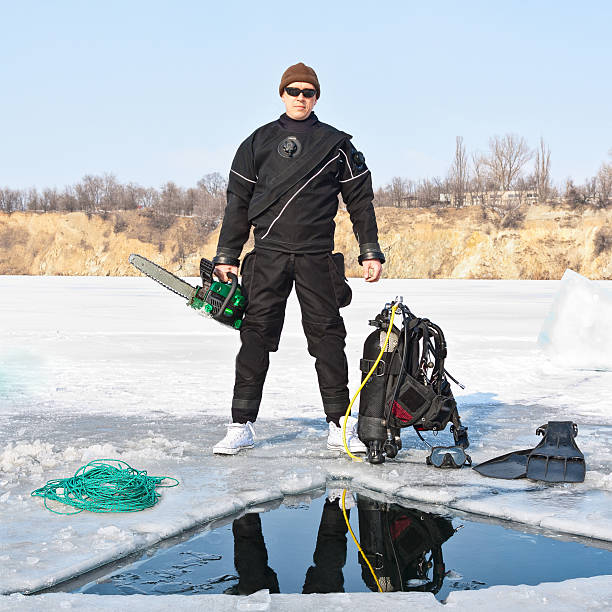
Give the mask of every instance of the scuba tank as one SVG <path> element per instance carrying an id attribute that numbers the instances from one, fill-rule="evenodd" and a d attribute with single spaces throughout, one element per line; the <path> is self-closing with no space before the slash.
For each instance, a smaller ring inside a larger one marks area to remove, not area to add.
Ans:
<path id="1" fill-rule="evenodd" d="M 391 458 L 395 457 L 401 446 L 400 431 L 396 428 L 387 428 L 385 416 L 389 368 L 400 337 L 400 330 L 394 325 L 392 329 L 386 349 L 383 353 L 376 370 L 361 391 L 359 402 L 358 437 L 366 446 L 368 450 L 368 460 L 372 463 L 384 463 L 383 446 L 385 455 Z M 383 347 L 391 316 L 391 304 L 386 304 L 382 312 L 368 323 L 377 329 L 368 335 L 364 344 L 363 356 L 360 362 L 361 378 L 363 382 L 376 360 Z"/>
<path id="2" fill-rule="evenodd" d="M 442 329 L 428 319 L 416 317 L 402 301 L 401 297 L 394 302 L 387 303 L 381 312 L 368 323 L 376 328 L 366 339 L 360 364 L 363 383 L 384 348 L 377 367 L 361 391 L 359 407 L 358 436 L 368 449 L 367 458 L 370 463 L 380 464 L 384 462 L 386 457 L 393 458 L 402 447 L 400 430 L 411 425 L 420 437 L 422 431 L 443 431 L 450 421 L 456 445 L 464 449 L 468 447 L 467 428 L 462 426 L 448 378 L 459 384 L 444 368 L 447 351 L 446 343 Z M 393 307 L 401 317 L 402 327 L 395 326 L 395 320 L 390 330 Z M 388 331 L 390 336 L 386 347 L 385 342 Z"/>

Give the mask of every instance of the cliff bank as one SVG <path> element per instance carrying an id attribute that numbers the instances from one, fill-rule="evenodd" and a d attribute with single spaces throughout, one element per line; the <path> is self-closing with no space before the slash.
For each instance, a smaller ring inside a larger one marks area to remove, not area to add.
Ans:
<path id="1" fill-rule="evenodd" d="M 381 245 L 387 255 L 384 277 L 502 279 L 558 279 L 568 267 L 592 279 L 612 279 L 612 211 L 578 210 L 532 206 L 519 227 L 501 229 L 490 221 L 483 220 L 480 207 L 468 207 L 461 209 L 411 209 L 377 208 Z M 197 276 L 200 256 L 210 258 L 214 255 L 219 228 L 209 233 L 196 218 L 157 218 L 143 212 L 133 211 L 101 215 L 81 213 L 24 213 L 0 214 L 0 274 L 51 275 L 131 275 L 138 274 L 128 263 L 129 253 L 139 253 L 182 276 Z M 362 270 L 356 262 L 358 250 L 347 212 L 340 211 L 337 216 L 336 249 L 345 252 L 348 276 L 358 276 Z M 245 247 L 245 251 L 252 248 L 252 238 Z"/>

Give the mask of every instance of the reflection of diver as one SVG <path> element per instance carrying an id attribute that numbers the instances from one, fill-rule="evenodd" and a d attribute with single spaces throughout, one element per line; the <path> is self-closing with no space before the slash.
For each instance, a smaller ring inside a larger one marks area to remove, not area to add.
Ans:
<path id="1" fill-rule="evenodd" d="M 272 593 L 280 593 L 277 574 L 268 566 L 268 556 L 263 536 L 259 514 L 247 514 L 233 521 L 232 529 L 234 537 L 234 562 L 239 578 L 238 584 L 225 591 L 226 594 L 249 595 L 261 589 L 267 589 Z"/>
<path id="2" fill-rule="evenodd" d="M 360 543 L 375 572 L 383 591 L 423 591 L 437 593 L 442 586 L 445 574 L 445 568 L 442 555 L 442 545 L 455 533 L 450 519 L 415 509 L 407 509 L 397 505 L 379 502 L 360 496 L 358 500 Z M 367 586 L 375 592 L 378 588 L 369 569 L 360 555 L 359 561 L 362 566 L 362 577 Z M 432 569 L 432 576 L 429 580 L 429 569 Z"/>
<path id="3" fill-rule="evenodd" d="M 324 505 L 313 559 L 314 565 L 307 570 L 303 591 L 304 594 L 315 593 L 321 593 L 344 592 L 344 579 L 342 569 L 346 563 L 347 543 L 346 535 L 348 529 L 337 500 L 327 499 Z M 347 509 L 347 515 L 351 511 Z"/>
<path id="4" fill-rule="evenodd" d="M 454 533 L 451 520 L 414 509 L 406 509 L 394 504 L 380 503 L 360 495 L 357 505 L 361 545 L 373 568 L 383 591 L 430 591 L 435 594 L 441 589 L 445 573 L 441 547 Z M 313 558 L 314 563 L 307 571 L 302 593 L 318 593 L 344 592 L 344 579 L 342 570 L 346 562 L 347 546 L 347 527 L 339 501 L 327 499 L 324 505 Z M 238 584 L 225 593 L 247 595 L 266 588 L 272 593 L 280 593 L 277 575 L 269 566 L 259 515 L 247 514 L 233 522 L 235 565 L 239 578 Z M 362 578 L 369 589 L 376 591 L 377 586 L 370 571 L 360 555 L 359 561 L 362 566 Z M 433 567 L 432 580 L 427 575 Z M 418 586 L 410 582 L 418 580 Z"/>
<path id="5" fill-rule="evenodd" d="M 346 561 L 347 543 L 346 539 L 347 527 L 337 500 L 333 501 L 327 500 L 324 505 L 315 551 L 313 557 L 314 565 L 308 569 L 302 593 L 321 593 L 344 592 L 342 569 Z M 272 593 L 280 593 L 277 574 L 268 565 L 268 557 L 261 526 L 260 514 L 246 514 L 233 522 L 232 530 L 234 535 L 234 564 L 239 577 L 238 583 L 225 591 L 225 594 L 248 595 L 262 589 L 268 589 Z"/>

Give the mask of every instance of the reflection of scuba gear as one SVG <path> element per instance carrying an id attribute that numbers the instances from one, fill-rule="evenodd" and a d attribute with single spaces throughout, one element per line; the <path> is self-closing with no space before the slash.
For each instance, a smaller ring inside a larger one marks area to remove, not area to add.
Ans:
<path id="1" fill-rule="evenodd" d="M 424 591 L 437 593 L 442 586 L 445 574 L 445 568 L 442 555 L 442 545 L 455 533 L 450 519 L 413 509 L 406 509 L 394 504 L 378 502 L 364 497 L 360 495 L 358 500 L 359 528 L 362 546 L 384 591 Z M 362 577 L 367 586 L 375 592 L 377 587 L 370 572 L 361 558 Z"/>
<path id="2" fill-rule="evenodd" d="M 437 447 L 432 447 L 430 455 L 426 459 L 427 465 L 432 465 L 439 468 L 460 468 L 466 465 L 472 465 L 471 457 L 466 453 L 464 449 L 459 446 L 444 447 L 439 446 Z"/>
<path id="3" fill-rule="evenodd" d="M 360 366 L 364 383 L 376 363 L 376 368 L 361 391 L 359 415 L 359 436 L 368 448 L 368 460 L 372 463 L 383 463 L 386 457 L 394 457 L 401 448 L 400 429 L 412 425 L 422 440 L 421 431 L 442 431 L 450 421 L 456 445 L 466 449 L 469 445 L 466 427 L 462 426 L 455 401 L 447 377 L 453 379 L 444 368 L 447 351 L 446 342 L 441 328 L 427 319 L 416 317 L 400 299 L 387 305 L 369 324 L 377 328 L 365 341 L 363 355 Z M 391 320 L 396 309 L 402 314 L 403 324 L 401 331 Z"/>
<path id="4" fill-rule="evenodd" d="M 508 479 L 527 478 L 537 481 L 552 482 L 583 482 L 585 478 L 586 467 L 583 454 L 578 448 L 574 439 L 577 434 L 577 425 L 569 421 L 560 422 L 549 421 L 547 425 L 543 425 L 536 430 L 536 434 L 544 436 L 536 448 L 516 451 L 489 460 L 473 467 L 477 471 L 487 477 Z"/>

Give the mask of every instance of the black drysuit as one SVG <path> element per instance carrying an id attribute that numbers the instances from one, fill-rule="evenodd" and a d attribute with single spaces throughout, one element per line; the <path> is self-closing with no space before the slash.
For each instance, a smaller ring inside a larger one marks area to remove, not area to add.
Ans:
<path id="1" fill-rule="evenodd" d="M 242 264 L 242 286 L 247 299 L 247 307 L 240 332 L 242 345 L 237 357 L 232 414 L 234 422 L 256 421 L 269 362 L 269 352 L 277 350 L 284 319 L 286 302 L 294 283 L 302 314 L 302 322 L 310 354 L 314 357 L 323 404 L 328 420 L 336 421 L 345 411 L 349 401 L 347 364 L 344 352 L 346 331 L 338 308 L 350 302 L 350 291 L 344 277 L 342 256 L 331 255 L 334 245 L 335 218 L 340 193 L 347 207 L 360 248 L 359 262 L 368 259 L 385 260 L 378 243 L 371 177 L 363 156 L 350 142 L 351 136 L 319 121 L 313 112 L 305 121 L 297 121 L 285 116 L 258 129 L 239 146 L 230 171 L 225 212 L 214 263 L 236 265 L 252 225 L 254 229 L 255 249 L 246 255 Z"/>

